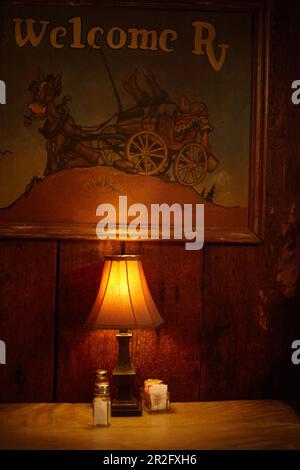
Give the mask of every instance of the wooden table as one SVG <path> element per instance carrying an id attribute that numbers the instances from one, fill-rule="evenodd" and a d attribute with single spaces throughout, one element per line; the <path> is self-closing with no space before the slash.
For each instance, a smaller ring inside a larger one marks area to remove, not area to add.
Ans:
<path id="1" fill-rule="evenodd" d="M 92 424 L 92 407 L 87 404 L 16 404 L 0 405 L 0 449 L 103 449 L 108 450 L 143 449 L 147 450 L 172 449 L 292 449 L 300 449 L 300 418 L 288 405 L 279 401 L 222 401 L 224 402 L 172 403 L 172 413 L 148 415 L 145 411 L 143 417 L 113 418 L 109 428 L 95 428 Z"/>

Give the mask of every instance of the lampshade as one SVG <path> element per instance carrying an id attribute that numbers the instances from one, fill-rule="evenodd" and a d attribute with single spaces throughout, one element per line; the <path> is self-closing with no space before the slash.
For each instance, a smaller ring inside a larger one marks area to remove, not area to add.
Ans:
<path id="1" fill-rule="evenodd" d="M 150 293 L 145 276 L 140 256 L 136 255 L 118 255 L 116 256 L 106 256 L 99 289 L 98 294 L 87 321 L 87 326 L 94 329 L 134 329 L 138 328 L 145 329 L 158 327 L 164 321 L 160 315 Z"/>

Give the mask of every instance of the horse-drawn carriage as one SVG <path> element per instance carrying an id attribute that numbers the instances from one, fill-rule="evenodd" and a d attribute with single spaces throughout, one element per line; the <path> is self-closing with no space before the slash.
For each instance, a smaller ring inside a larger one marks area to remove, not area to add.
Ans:
<path id="1" fill-rule="evenodd" d="M 165 173 L 173 163 L 174 176 L 179 183 L 189 186 L 194 186 L 201 182 L 207 173 L 214 171 L 218 164 L 218 160 L 210 152 L 208 142 L 208 134 L 211 130 L 205 106 L 192 113 L 179 113 L 176 104 L 168 103 L 153 107 L 137 107 L 118 113 L 115 117 L 116 121 L 114 125 L 109 124 L 103 128 L 102 132 L 94 143 L 94 149 L 99 151 L 106 165 L 112 165 L 117 167 L 122 160 L 127 160 L 134 172 L 143 175 L 159 175 Z"/>
<path id="2" fill-rule="evenodd" d="M 160 175 L 167 172 L 172 165 L 175 179 L 183 185 L 194 186 L 200 183 L 208 172 L 214 171 L 219 162 L 210 151 L 208 136 L 212 128 L 209 123 L 207 107 L 202 103 L 190 103 L 188 99 L 182 95 L 178 105 L 169 101 L 166 93 L 160 89 L 153 75 L 146 75 L 152 89 L 156 87 L 153 99 L 146 104 L 142 102 L 134 107 L 126 110 L 122 109 L 120 99 L 108 67 L 105 61 L 118 104 L 118 112 L 107 121 L 93 128 L 82 127 L 76 124 L 70 113 L 68 106 L 71 97 L 67 94 L 60 103 L 56 101 L 62 90 L 61 73 L 57 76 L 49 75 L 45 77 L 38 73 L 38 80 L 34 80 L 29 87 L 33 95 L 33 99 L 29 106 L 31 112 L 30 116 L 25 116 L 25 125 L 30 124 L 33 118 L 43 118 L 44 124 L 40 131 L 46 140 L 47 162 L 44 175 L 50 174 L 61 169 L 83 166 L 110 165 L 129 172 L 144 175 Z M 138 91 L 142 97 L 147 95 L 138 86 L 135 79 L 128 89 L 135 95 Z"/>

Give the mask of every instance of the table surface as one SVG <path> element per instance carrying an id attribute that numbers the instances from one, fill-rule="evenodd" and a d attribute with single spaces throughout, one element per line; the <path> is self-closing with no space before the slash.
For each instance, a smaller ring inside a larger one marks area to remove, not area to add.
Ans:
<path id="1" fill-rule="evenodd" d="M 258 401 L 234 401 L 186 403 L 173 403 L 170 413 L 148 415 L 147 411 L 140 417 L 112 418 L 111 427 L 93 427 L 92 422 L 92 407 L 88 404 L 12 404 L 0 405 L 0 449 L 101 449 L 108 450 L 143 449 L 147 450 L 172 449 L 292 449 L 300 449 L 300 417 L 286 404 L 279 401 Z"/>

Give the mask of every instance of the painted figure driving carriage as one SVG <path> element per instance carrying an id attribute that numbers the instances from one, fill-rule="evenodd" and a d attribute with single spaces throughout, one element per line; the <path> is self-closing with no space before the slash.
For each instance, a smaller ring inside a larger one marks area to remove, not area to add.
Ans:
<path id="1" fill-rule="evenodd" d="M 174 176 L 179 183 L 189 186 L 194 186 L 200 183 L 208 172 L 214 171 L 219 162 L 210 150 L 209 134 L 212 129 L 208 117 L 208 111 L 205 104 L 198 102 L 191 103 L 183 94 L 179 99 L 178 104 L 172 103 L 169 99 L 168 94 L 160 88 L 152 72 L 145 70 L 139 73 L 136 69 L 123 83 L 125 89 L 135 101 L 135 106 L 126 110 L 122 109 L 121 102 L 109 70 L 105 62 L 118 104 L 119 111 L 107 121 L 93 128 L 85 128 L 76 124 L 70 114 L 68 103 L 71 97 L 65 96 L 60 103 L 56 102 L 62 91 L 61 76 L 43 76 L 39 73 L 38 80 L 31 83 L 29 88 L 33 95 L 33 100 L 29 107 L 31 115 L 26 118 L 28 125 L 33 117 L 44 119 L 44 124 L 40 131 L 46 140 L 47 160 L 45 176 L 64 168 L 104 165 L 110 165 L 124 171 L 146 175 L 163 175 L 173 165 Z M 138 82 L 144 80 L 144 87 Z"/>

